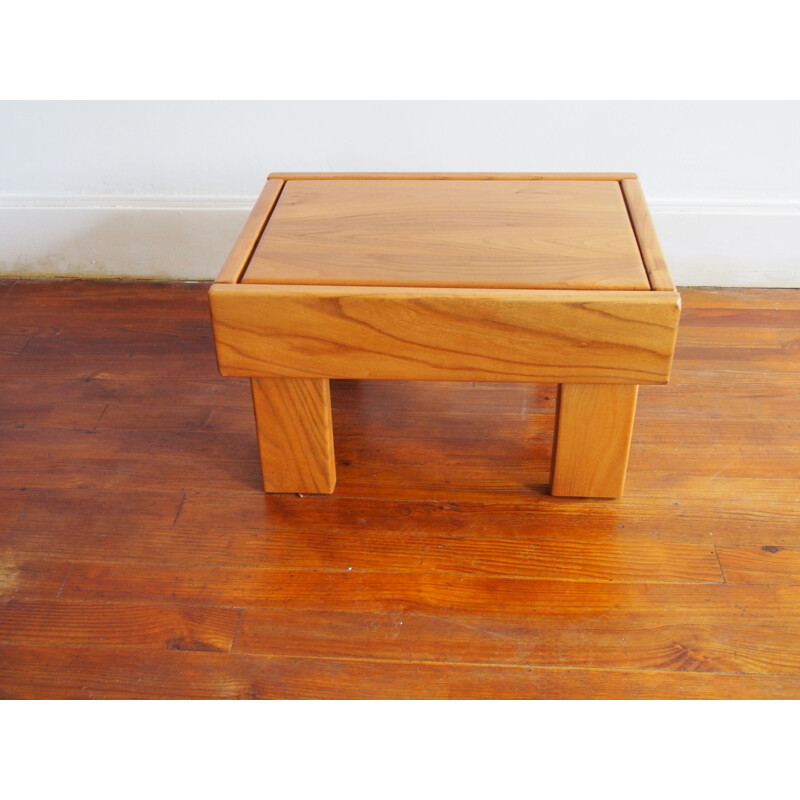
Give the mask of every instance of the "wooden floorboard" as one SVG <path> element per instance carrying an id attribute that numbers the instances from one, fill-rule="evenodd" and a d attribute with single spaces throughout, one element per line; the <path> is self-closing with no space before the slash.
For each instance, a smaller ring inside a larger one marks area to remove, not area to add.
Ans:
<path id="1" fill-rule="evenodd" d="M 284 697 L 307 698 L 800 698 L 800 292 L 791 290 L 685 290 L 672 382 L 641 389 L 625 497 L 612 501 L 551 498 L 547 490 L 555 385 L 333 381 L 331 385 L 338 479 L 334 496 L 263 495 L 248 380 L 217 375 L 207 300 L 208 285 L 147 282 L 0 280 L 0 698 Z"/>
<path id="2" fill-rule="evenodd" d="M 694 623 L 757 621 L 762 627 L 795 627 L 800 625 L 800 585 L 748 585 L 719 583 L 591 581 L 518 578 L 503 576 L 339 570 L 274 569 L 259 567 L 213 567 L 77 562 L 70 569 L 60 596 L 69 602 L 84 599 L 100 602 L 148 602 L 227 607 L 258 607 L 315 610 L 463 614 L 474 615 L 502 615 L 595 620 L 661 620 L 672 623 L 683 621 Z"/>
<path id="3" fill-rule="evenodd" d="M 84 646 L 94 646 L 101 643 L 105 646 L 161 648 L 166 649 L 229 652 L 240 620 L 241 612 L 235 609 L 140 604 L 127 605 L 84 602 L 70 603 L 59 601 L 42 600 L 20 602 L 9 605 L 0 620 L 0 641 L 7 643 Z"/>
<path id="4" fill-rule="evenodd" d="M 562 538 L 538 539 L 531 537 L 510 538 L 457 536 L 426 533 L 319 532 L 271 531 L 255 535 L 247 530 L 202 536 L 194 529 L 156 528 L 136 533 L 122 526 L 95 534 L 82 529 L 79 534 L 37 529 L 17 523 L 0 540 L 17 553 L 45 553 L 54 558 L 142 563 L 211 566 L 246 566 L 254 564 L 274 569 L 369 570 L 400 572 L 501 575 L 534 578 L 631 581 L 642 580 L 669 582 L 723 582 L 717 551 L 712 544 L 688 544 L 643 540 L 635 536 L 618 536 L 609 540 L 573 541 Z"/>
<path id="5" fill-rule="evenodd" d="M 483 665 L 456 663 L 282 657 L 137 649 L 133 648 L 0 645 L 0 696 L 7 698 L 64 698 L 87 699 L 176 698 L 382 699 L 388 697 L 418 699 L 663 699 L 667 698 L 788 699 L 800 695 L 800 676 L 793 674 L 741 674 L 659 670 L 549 668 L 520 665 Z"/>
<path id="6" fill-rule="evenodd" d="M 800 665 L 800 629 L 776 629 L 749 627 L 745 624 L 664 624 L 618 620 L 606 622 L 583 619 L 574 623 L 539 617 L 480 617 L 455 615 L 313 611 L 294 611 L 250 608 L 245 610 L 235 645 L 236 652 L 307 657 L 350 658 L 375 658 L 412 661 L 431 661 L 716 672 L 796 674 Z"/>

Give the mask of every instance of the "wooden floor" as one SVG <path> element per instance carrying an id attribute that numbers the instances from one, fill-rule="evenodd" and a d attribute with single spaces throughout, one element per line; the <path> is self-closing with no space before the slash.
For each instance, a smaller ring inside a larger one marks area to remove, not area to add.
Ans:
<path id="1" fill-rule="evenodd" d="M 684 291 L 682 325 L 671 385 L 641 388 L 625 498 L 615 502 L 556 499 L 547 495 L 555 386 L 333 382 L 332 387 L 339 482 L 333 497 L 263 496 L 248 381 L 218 377 L 204 285 L 7 280 L 0 285 L 0 696 L 8 698 L 800 698 L 800 291 Z"/>

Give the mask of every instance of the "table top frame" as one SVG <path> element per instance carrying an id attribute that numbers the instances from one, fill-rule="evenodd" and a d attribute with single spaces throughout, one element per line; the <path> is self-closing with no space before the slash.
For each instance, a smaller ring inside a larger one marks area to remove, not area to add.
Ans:
<path id="1" fill-rule="evenodd" d="M 637 177 L 631 173 L 598 174 L 586 173 L 454 173 L 440 174 L 418 173 L 272 173 L 209 295 L 219 364 L 222 374 L 268 377 L 299 377 L 527 381 L 550 381 L 580 383 L 667 383 L 671 366 L 681 301 L 672 281 Z M 400 287 L 249 284 L 241 281 L 287 181 L 320 180 L 597 180 L 618 182 L 649 284 L 649 291 L 584 289 Z M 487 322 L 481 332 L 487 342 L 520 339 L 519 351 L 495 353 L 471 337 L 460 321 L 474 316 Z M 371 356 L 365 354 L 361 342 L 368 327 L 382 327 Z M 435 344 L 421 341 L 411 328 L 417 324 L 441 340 Z M 267 320 L 261 311 L 266 305 L 279 311 Z M 331 321 L 329 332 L 317 339 L 321 323 Z M 462 351 L 446 357 L 437 355 L 457 346 Z"/>

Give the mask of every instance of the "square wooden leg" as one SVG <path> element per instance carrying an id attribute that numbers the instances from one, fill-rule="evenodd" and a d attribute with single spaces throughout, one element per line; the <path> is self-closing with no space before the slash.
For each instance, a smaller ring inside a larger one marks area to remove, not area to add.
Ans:
<path id="1" fill-rule="evenodd" d="M 589 384 L 565 384 L 559 386 L 556 411 L 556 422 L 551 475 L 551 493 L 556 496 L 593 497 L 620 497 L 623 493 L 638 390 L 637 385 Z"/>
<path id="2" fill-rule="evenodd" d="M 264 488 L 266 492 L 322 494 L 333 493 L 336 480 L 329 381 L 325 379 L 283 378 L 252 378 L 251 382 Z"/>

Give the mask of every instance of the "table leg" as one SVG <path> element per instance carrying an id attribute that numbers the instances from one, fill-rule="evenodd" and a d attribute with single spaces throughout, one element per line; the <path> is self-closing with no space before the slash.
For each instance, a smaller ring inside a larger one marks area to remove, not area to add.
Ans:
<path id="1" fill-rule="evenodd" d="M 329 494 L 334 490 L 336 479 L 329 381 L 325 379 L 280 378 L 252 378 L 251 382 L 264 487 L 266 492 Z"/>
<path id="2" fill-rule="evenodd" d="M 551 493 L 555 496 L 594 497 L 620 497 L 623 492 L 638 391 L 637 385 L 589 384 L 564 384 L 559 386 L 556 410 L 556 421 L 551 474 Z"/>

